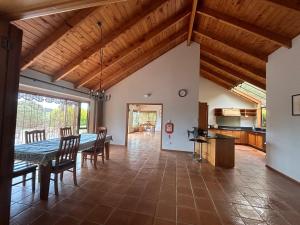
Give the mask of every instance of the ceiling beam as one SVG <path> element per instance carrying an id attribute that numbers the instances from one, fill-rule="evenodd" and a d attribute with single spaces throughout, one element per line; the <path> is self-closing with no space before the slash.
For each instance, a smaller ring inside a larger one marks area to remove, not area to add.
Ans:
<path id="1" fill-rule="evenodd" d="M 237 80 L 236 76 L 235 79 L 231 78 L 228 77 L 221 74 L 222 73 L 217 72 L 214 70 L 202 64 L 200 64 L 200 71 L 204 72 L 219 79 L 221 79 L 228 83 L 232 84 L 233 86 L 237 86 L 239 84 L 243 82 L 243 81 L 239 79 Z"/>
<path id="2" fill-rule="evenodd" d="M 226 89 L 230 90 L 232 87 L 231 85 L 221 80 L 217 79 L 216 78 L 209 75 L 205 73 L 204 73 L 202 74 L 201 75 L 201 76 L 210 81 L 220 86 L 221 86 Z"/>
<path id="3" fill-rule="evenodd" d="M 290 48 L 292 47 L 292 40 L 275 33 L 259 27 L 254 25 L 235 18 L 218 12 L 208 8 L 201 8 L 197 13 L 197 14 L 206 16 L 207 17 L 213 18 L 223 23 L 239 29 L 245 31 L 272 42 L 275 44 L 285 47 Z"/>
<path id="4" fill-rule="evenodd" d="M 202 56 L 201 61 L 201 63 L 203 63 L 207 64 L 211 66 L 228 74 L 229 75 L 234 76 L 245 81 L 254 85 L 265 90 L 266 89 L 266 85 L 263 83 L 259 81 L 245 75 L 228 67 L 221 64 L 209 58 Z"/>
<path id="5" fill-rule="evenodd" d="M 60 0 L 52 1 L 54 0 L 34 1 L 23 1 L 20 5 L 20 1 L 11 0 L 7 0 L 7 2 L 3 1 L 0 5 L 1 11 L 1 16 L 11 21 L 14 20 L 26 19 L 54 14 L 61 13 L 68 11 L 78 10 L 81 9 L 102 6 L 100 5 L 105 5 L 114 3 L 128 1 L 126 0 Z"/>
<path id="6" fill-rule="evenodd" d="M 299 13 L 300 11 L 300 4 L 299 0 L 292 1 L 290 0 L 262 0 L 268 2 L 276 6 L 277 6 L 291 10 L 295 11 Z"/>
<path id="7" fill-rule="evenodd" d="M 187 17 L 190 13 L 190 11 L 186 10 L 184 10 L 184 11 L 175 16 L 171 18 L 159 25 L 151 31 L 143 36 L 140 40 L 137 41 L 132 45 L 123 51 L 115 57 L 112 58 L 108 65 L 104 67 L 102 73 L 103 73 L 113 66 L 132 53 L 142 46 L 142 45 L 151 40 L 160 34 L 164 31 L 173 26 Z M 101 73 L 101 68 L 98 68 L 92 72 L 79 81 L 75 86 L 78 88 L 86 84 L 90 81 L 94 79 L 96 77 Z"/>
<path id="8" fill-rule="evenodd" d="M 131 28 L 137 24 L 142 20 L 150 15 L 165 3 L 168 0 L 159 0 L 154 3 L 150 3 L 146 9 L 140 12 L 132 18 L 128 20 L 128 22 L 122 25 L 117 29 L 106 37 L 104 37 L 102 41 L 100 41 L 87 49 L 79 56 L 74 59 L 68 64 L 59 71 L 58 72 L 54 77 L 54 81 L 61 80 L 71 72 L 76 69 L 79 65 L 90 57 L 94 54 L 100 49 L 104 47 L 111 42 L 117 38 Z"/>
<path id="9" fill-rule="evenodd" d="M 257 51 L 254 51 L 247 48 L 247 49 L 243 46 L 234 43 L 230 43 L 226 41 L 222 40 L 214 35 L 206 33 L 205 31 L 194 31 L 194 34 L 199 37 L 203 37 L 214 41 L 215 42 L 219 43 L 232 49 L 234 49 L 243 53 L 251 57 L 264 63 L 268 62 L 268 56 L 266 55 L 258 54 Z"/>
<path id="10" fill-rule="evenodd" d="M 187 45 L 190 46 L 191 42 L 192 35 L 193 31 L 194 24 L 196 12 L 197 10 L 198 0 L 193 0 L 192 7 L 192 9 L 190 19 L 188 31 Z"/>
<path id="11" fill-rule="evenodd" d="M 140 57 L 136 57 L 136 59 L 131 62 L 127 67 L 123 68 L 122 68 L 109 76 L 107 80 L 104 80 L 104 88 L 107 89 L 111 87 L 127 77 L 142 67 L 138 65 L 142 63 L 145 65 L 149 63 L 155 59 L 161 56 L 161 54 L 158 55 L 156 54 L 164 48 L 166 48 L 163 53 L 167 52 L 178 44 L 178 39 L 180 39 L 180 43 L 181 43 L 186 40 L 187 36 L 187 32 L 186 30 L 182 30 L 172 35 L 161 42 L 153 48 L 147 51 Z M 99 89 L 99 85 L 94 86 L 94 90 L 98 90 Z M 167 49 L 165 46 L 169 46 Z"/>
<path id="12" fill-rule="evenodd" d="M 203 45 L 200 46 L 200 51 L 204 53 L 212 56 L 217 58 L 238 68 L 244 71 L 244 72 L 251 73 L 252 75 L 264 78 L 266 78 L 266 71 L 258 69 L 256 69 L 246 64 L 239 62 L 235 59 L 231 58 L 231 57 L 224 54 L 211 49 L 210 48 Z"/>
<path id="13" fill-rule="evenodd" d="M 70 18 L 63 22 L 63 24 L 57 29 L 38 44 L 36 46 L 30 53 L 23 58 L 21 60 L 21 69 L 22 71 L 31 66 L 38 57 L 49 49 L 61 38 L 69 31 L 83 20 L 93 13 L 93 12 L 97 10 L 98 9 L 93 8 L 89 8 L 80 11 Z"/>

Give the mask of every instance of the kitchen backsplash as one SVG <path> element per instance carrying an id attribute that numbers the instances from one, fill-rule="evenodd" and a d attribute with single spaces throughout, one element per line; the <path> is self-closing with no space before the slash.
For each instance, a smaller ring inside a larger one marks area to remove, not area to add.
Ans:
<path id="1" fill-rule="evenodd" d="M 217 116 L 216 119 L 217 124 L 220 126 L 224 126 L 239 127 L 251 127 L 255 126 L 256 122 L 256 117 L 247 117 L 229 116 Z"/>

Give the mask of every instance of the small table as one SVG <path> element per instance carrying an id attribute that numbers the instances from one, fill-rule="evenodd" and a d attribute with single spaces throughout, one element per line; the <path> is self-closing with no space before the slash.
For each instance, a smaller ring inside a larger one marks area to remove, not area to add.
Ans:
<path id="1" fill-rule="evenodd" d="M 41 178 L 40 183 L 40 200 L 48 200 L 49 189 L 50 179 L 51 164 L 52 160 L 55 160 L 56 154 L 59 150 L 60 138 L 55 138 L 57 139 L 52 139 L 39 142 L 29 144 L 15 145 L 15 159 L 19 160 L 28 161 L 39 165 Z M 79 151 L 82 151 L 91 147 L 92 147 L 96 140 L 97 136 L 96 134 L 92 134 L 82 134 L 80 140 Z M 105 143 L 105 156 L 106 160 L 109 160 L 109 146 L 112 139 L 112 135 L 107 135 Z"/>

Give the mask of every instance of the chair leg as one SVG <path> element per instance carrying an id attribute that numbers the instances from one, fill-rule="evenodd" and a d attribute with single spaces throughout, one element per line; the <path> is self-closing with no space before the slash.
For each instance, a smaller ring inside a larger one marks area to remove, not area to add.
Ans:
<path id="1" fill-rule="evenodd" d="M 77 183 L 76 170 L 76 166 L 74 166 L 73 171 L 73 177 L 74 185 L 77 186 L 78 184 Z"/>
<path id="2" fill-rule="evenodd" d="M 97 153 L 94 153 L 94 166 L 97 170 Z M 92 160 L 92 157 L 91 158 Z"/>
<path id="3" fill-rule="evenodd" d="M 33 172 L 32 173 L 32 192 L 35 192 L 35 188 L 36 178 L 36 171 L 35 171 Z"/>
<path id="4" fill-rule="evenodd" d="M 24 174 L 23 177 L 23 183 L 22 181 L 24 187 L 26 184 L 26 174 Z"/>
<path id="5" fill-rule="evenodd" d="M 83 167 L 84 161 L 84 153 L 82 151 L 81 156 L 81 167 Z"/>
<path id="6" fill-rule="evenodd" d="M 102 162 L 104 165 L 104 150 L 102 153 Z"/>
<path id="7" fill-rule="evenodd" d="M 60 176 L 60 180 L 63 181 L 63 173 L 65 172 L 61 172 Z"/>
<path id="8" fill-rule="evenodd" d="M 58 195 L 58 175 L 59 174 L 55 173 L 54 183 L 55 187 L 55 195 Z"/>

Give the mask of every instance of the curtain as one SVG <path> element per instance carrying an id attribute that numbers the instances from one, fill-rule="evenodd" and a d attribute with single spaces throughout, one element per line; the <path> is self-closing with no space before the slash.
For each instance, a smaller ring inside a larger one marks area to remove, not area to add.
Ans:
<path id="1" fill-rule="evenodd" d="M 56 98 L 37 95 L 25 93 L 19 93 L 18 97 L 17 120 L 15 139 L 15 144 L 20 144 L 25 142 L 25 136 L 24 138 L 25 131 L 40 129 L 45 129 L 47 139 L 59 137 L 59 129 L 62 127 L 71 127 L 73 131 L 77 131 L 78 125 L 78 119 L 79 103 L 74 101 L 63 99 Z"/>
<path id="2" fill-rule="evenodd" d="M 139 113 L 139 124 L 144 124 L 149 123 L 153 125 L 157 124 L 156 123 L 157 117 L 157 112 L 155 111 L 142 111 L 140 112 Z"/>

